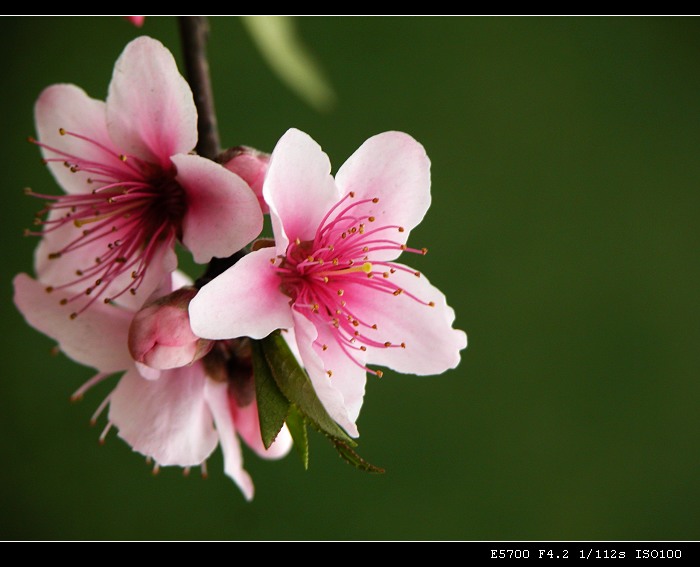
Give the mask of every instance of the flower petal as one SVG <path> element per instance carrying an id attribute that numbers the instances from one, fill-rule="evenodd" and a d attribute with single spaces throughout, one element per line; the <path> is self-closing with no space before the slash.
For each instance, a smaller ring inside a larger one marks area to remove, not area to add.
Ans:
<path id="1" fill-rule="evenodd" d="M 212 422 L 212 415 L 205 400 L 205 385 L 208 381 L 204 373 L 203 364 L 197 363 L 187 367 L 164 371 L 158 380 L 145 380 L 134 367 L 126 373 L 110 396 L 109 420 L 119 428 L 119 436 L 132 446 L 134 450 L 153 458 L 159 465 L 166 466 L 172 465 L 185 467 L 199 465 L 210 455 L 217 445 L 218 438 Z"/>
<path id="2" fill-rule="evenodd" d="M 263 216 L 256 196 L 247 184 L 239 177 L 213 161 L 192 155 L 176 155 L 171 158 L 177 169 L 177 181 L 184 190 L 187 197 L 187 208 L 183 222 L 183 242 L 192 253 L 196 262 L 205 264 L 213 257 L 227 257 L 238 251 L 259 235 L 263 225 Z"/>
<path id="3" fill-rule="evenodd" d="M 326 212 L 337 202 L 340 196 L 330 172 L 331 167 L 329 159 L 318 144 L 308 135 L 296 129 L 290 129 L 279 140 L 271 156 L 270 164 L 263 187 L 263 196 L 269 207 L 278 253 L 285 254 L 289 241 L 298 238 L 303 241 L 313 239 L 317 229 Z"/>
<path id="4" fill-rule="evenodd" d="M 372 228 L 383 226 L 399 226 L 405 229 L 400 235 L 396 234 L 392 239 L 405 244 L 411 230 L 422 221 L 431 203 L 430 186 L 430 162 L 422 145 L 405 133 L 390 131 L 371 137 L 360 146 L 338 171 L 336 177 L 336 182 L 343 195 L 354 192 L 356 200 L 379 198 L 376 204 L 370 202 L 355 209 L 354 213 L 377 218 Z M 384 259 L 394 259 L 398 253 L 384 252 L 380 255 Z"/>
<path id="5" fill-rule="evenodd" d="M 279 277 L 270 262 L 275 256 L 275 248 L 264 248 L 247 255 L 222 274 L 203 287 L 192 300 L 189 307 L 191 327 L 196 336 L 209 339 L 225 339 L 247 336 L 258 339 L 265 337 L 277 329 L 290 327 L 293 323 L 288 297 L 281 293 Z"/>
<path id="6" fill-rule="evenodd" d="M 29 324 L 36 329 L 57 341 L 65 354 L 79 363 L 91 366 L 105 373 L 121 371 L 129 367 L 132 361 L 127 348 L 128 329 L 131 321 L 132 313 L 114 306 L 99 303 L 72 321 L 69 317 L 73 307 L 59 305 L 59 298 L 54 294 L 47 293 L 44 285 L 25 274 L 19 274 L 14 279 L 14 302 Z"/>
<path id="7" fill-rule="evenodd" d="M 264 215 L 269 213 L 269 208 L 263 199 L 262 190 L 263 185 L 270 159 L 270 155 L 249 147 L 241 146 L 227 151 L 224 159 L 226 160 L 223 164 L 225 168 L 239 176 L 247 183 L 255 194 Z"/>
<path id="8" fill-rule="evenodd" d="M 397 295 L 368 290 L 365 286 L 347 286 L 344 296 L 359 318 L 377 326 L 377 330 L 367 331 L 367 338 L 382 343 L 389 342 L 393 345 L 387 348 L 368 346 L 367 360 L 371 363 L 390 367 L 398 372 L 421 375 L 439 374 L 458 365 L 460 361 L 460 351 L 467 347 L 467 337 L 463 331 L 452 328 L 455 317 L 454 310 L 448 306 L 444 295 L 423 276 L 416 277 L 411 269 L 406 267 L 409 272 L 399 269 L 386 280 L 402 292 Z M 434 307 L 423 304 L 433 301 Z M 410 296 L 420 299 L 423 303 L 417 301 Z M 400 348 L 401 343 L 405 343 L 405 348 Z"/>
<path id="9" fill-rule="evenodd" d="M 322 344 L 327 344 L 330 348 L 330 341 L 324 343 L 319 338 L 319 329 L 314 324 L 301 314 L 294 312 L 294 328 L 298 347 L 303 364 L 308 373 L 316 394 L 330 416 L 352 437 L 358 437 L 359 433 L 355 422 L 359 408 L 355 399 L 351 400 L 352 407 L 348 407 L 344 398 L 342 388 L 346 387 L 348 382 L 357 379 L 357 371 L 363 371 L 347 358 L 334 369 L 326 367 L 326 360 L 321 358 Z M 347 373 L 342 383 L 336 384 L 337 378 Z M 334 357 L 329 357 L 329 362 L 338 362 Z M 328 369 L 334 373 L 332 379 L 327 373 Z M 361 383 L 364 391 L 364 376 Z M 347 388 L 350 393 L 352 388 Z"/>
<path id="10" fill-rule="evenodd" d="M 58 159 L 58 161 L 49 161 L 48 166 L 58 183 L 68 193 L 89 193 L 96 187 L 87 181 L 92 174 L 83 170 L 74 171 L 69 167 L 88 162 L 103 164 L 117 171 L 123 171 L 127 168 L 119 158 L 119 152 L 115 147 L 107 131 L 105 103 L 91 98 L 78 86 L 67 84 L 57 84 L 46 88 L 39 97 L 35 105 L 35 119 L 39 141 L 43 146 L 41 150 L 45 160 Z M 93 141 L 77 138 L 74 134 L 88 138 Z M 61 136 L 60 129 L 68 133 Z"/>
<path id="11" fill-rule="evenodd" d="M 253 451 L 259 456 L 266 459 L 278 459 L 283 457 L 288 453 L 292 446 L 292 439 L 286 425 L 281 429 L 270 448 L 266 450 L 262 441 L 257 403 L 253 402 L 243 407 L 238 406 L 232 396 L 229 396 L 229 402 L 235 425 L 236 430 L 240 436 Z"/>
<path id="12" fill-rule="evenodd" d="M 158 164 L 165 169 L 170 167 L 170 156 L 191 151 L 197 143 L 197 112 L 189 85 L 180 74 L 172 54 L 157 40 L 144 36 L 134 40 L 127 45 L 115 65 L 107 100 L 107 124 L 113 142 L 128 156 L 134 156 L 150 163 Z"/>
<path id="13" fill-rule="evenodd" d="M 243 456 L 234 425 L 234 419 L 229 405 L 228 384 L 207 379 L 206 384 L 205 395 L 214 419 L 224 457 L 224 471 L 238 486 L 247 500 L 252 500 L 254 495 L 254 487 L 251 477 L 243 467 Z"/>

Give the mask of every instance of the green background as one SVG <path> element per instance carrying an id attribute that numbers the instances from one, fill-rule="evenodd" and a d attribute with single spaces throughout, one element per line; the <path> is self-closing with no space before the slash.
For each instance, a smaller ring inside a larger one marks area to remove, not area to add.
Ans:
<path id="1" fill-rule="evenodd" d="M 12 276 L 31 269 L 35 240 L 21 236 L 40 204 L 21 193 L 26 185 L 40 192 L 59 191 L 26 136 L 34 133 L 32 106 L 41 89 L 55 82 L 74 82 L 97 98 L 104 98 L 114 61 L 128 41 L 142 32 L 161 39 L 181 60 L 175 19 L 150 17 L 140 32 L 119 18 L 2 18 L 3 77 L 0 86 L 0 157 L 2 165 L 2 367 L 0 385 L 0 539 L 655 539 L 700 538 L 700 379 L 699 265 L 700 159 L 700 20 L 679 18 L 299 18 L 299 29 L 339 96 L 333 112 L 317 113 L 282 85 L 262 59 L 237 18 L 212 21 L 211 66 L 223 144 L 246 144 L 270 151 L 283 132 L 292 125 L 311 134 L 330 155 L 335 170 L 368 136 L 390 129 L 407 131 L 424 145 L 432 161 L 433 204 L 424 223 L 412 233 L 411 244 L 431 248 L 428 256 L 411 259 L 447 296 L 470 340 L 459 369 L 437 377 L 414 377 L 387 372 L 382 380 L 370 379 L 360 421 L 360 454 L 389 471 L 383 476 L 366 475 L 344 464 L 322 437 L 313 433 L 310 471 L 304 472 L 294 454 L 279 462 L 263 462 L 247 451 L 246 464 L 256 483 L 256 499 L 249 505 L 223 473 L 219 452 L 210 460 L 208 481 L 167 468 L 154 478 L 143 460 L 112 433 L 103 448 L 96 442 L 103 425 L 90 429 L 89 417 L 112 385 L 103 384 L 75 406 L 67 398 L 92 372 L 50 352 L 53 342 L 27 326 L 12 304 Z"/>

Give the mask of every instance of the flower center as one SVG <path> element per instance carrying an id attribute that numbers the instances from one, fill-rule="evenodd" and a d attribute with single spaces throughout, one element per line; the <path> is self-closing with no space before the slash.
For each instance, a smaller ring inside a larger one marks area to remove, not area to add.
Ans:
<path id="1" fill-rule="evenodd" d="M 291 298 L 293 309 L 303 314 L 317 325 L 324 325 L 329 328 L 334 339 L 346 355 L 365 370 L 381 377 L 382 371 L 368 368 L 360 361 L 368 348 L 406 348 L 406 343 L 393 337 L 384 337 L 377 324 L 360 316 L 362 298 L 369 294 L 382 294 L 390 297 L 404 295 L 415 301 L 433 307 L 433 302 L 426 302 L 392 283 L 392 275 L 399 271 L 408 272 L 419 278 L 421 274 L 400 264 L 382 260 L 376 253 L 392 250 L 426 254 L 427 250 L 409 248 L 394 236 L 405 228 L 394 225 L 373 226 L 376 217 L 361 212 L 365 205 L 378 202 L 379 198 L 354 200 L 355 194 L 351 191 L 327 213 L 311 241 L 296 240 L 290 243 L 284 256 L 272 261 L 282 281 L 280 289 Z M 324 351 L 329 345 L 321 344 Z"/>
<path id="2" fill-rule="evenodd" d="M 181 227 L 186 208 L 185 192 L 175 179 L 175 168 L 166 171 L 161 166 L 148 163 L 133 156 L 118 154 L 93 139 L 61 129 L 61 135 L 80 140 L 91 150 L 91 158 L 84 158 L 30 138 L 31 142 L 41 146 L 52 156 L 45 159 L 45 163 L 60 162 L 73 173 L 87 173 L 86 184 L 95 187 L 91 191 L 57 196 L 40 194 L 26 189 L 27 194 L 47 201 L 46 207 L 36 214 L 35 223 L 41 229 L 34 231 L 25 231 L 27 235 L 44 236 L 59 230 L 72 230 L 72 235 L 60 238 L 59 247 L 49 253 L 49 260 L 57 261 L 69 255 L 77 260 L 75 278 L 60 285 L 46 287 L 48 293 L 77 286 L 81 291 L 60 300 L 61 304 L 73 303 L 88 296 L 70 315 L 73 319 L 100 297 L 108 304 L 126 293 L 135 294 L 143 281 L 149 264 L 162 245 L 170 246 L 175 238 L 181 236 Z"/>

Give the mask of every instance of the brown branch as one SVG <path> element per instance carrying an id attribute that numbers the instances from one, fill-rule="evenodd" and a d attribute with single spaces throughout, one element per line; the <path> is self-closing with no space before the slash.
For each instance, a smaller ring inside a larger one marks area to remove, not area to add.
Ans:
<path id="1" fill-rule="evenodd" d="M 208 62 L 206 48 L 209 32 L 209 24 L 207 18 L 203 16 L 182 16 L 178 18 L 187 78 L 193 92 L 195 104 L 198 112 L 198 143 L 196 149 L 198 154 L 206 158 L 215 159 L 220 151 L 220 143 Z"/>

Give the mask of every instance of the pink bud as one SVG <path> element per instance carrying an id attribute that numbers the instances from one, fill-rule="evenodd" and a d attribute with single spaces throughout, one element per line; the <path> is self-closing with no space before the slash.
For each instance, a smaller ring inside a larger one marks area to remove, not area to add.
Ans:
<path id="1" fill-rule="evenodd" d="M 145 16 L 123 16 L 136 27 L 141 27 L 143 24 L 145 20 Z"/>
<path id="2" fill-rule="evenodd" d="M 264 214 L 269 213 L 269 208 L 263 199 L 262 192 L 263 183 L 268 169 L 270 159 L 270 155 L 259 151 L 253 148 L 245 146 L 239 146 L 230 149 L 225 152 L 222 157 L 222 162 L 225 168 L 241 177 L 251 188 L 257 197 L 262 210 Z"/>
<path id="3" fill-rule="evenodd" d="M 214 341 L 202 339 L 193 334 L 189 322 L 188 305 L 197 292 L 195 288 L 185 287 L 166 296 L 149 303 L 136 313 L 129 330 L 128 344 L 130 353 L 135 361 L 149 367 L 162 370 L 182 367 L 190 364 L 206 355 L 214 345 Z"/>

